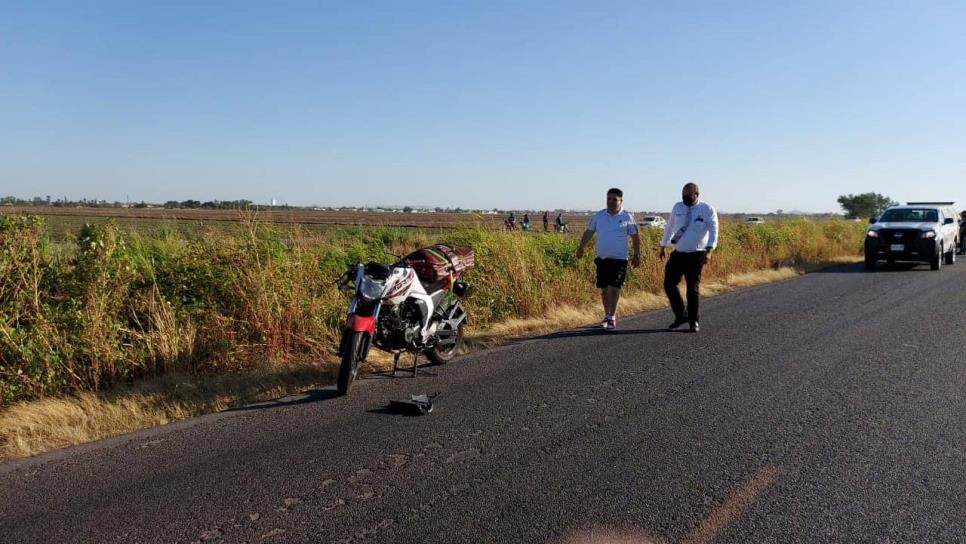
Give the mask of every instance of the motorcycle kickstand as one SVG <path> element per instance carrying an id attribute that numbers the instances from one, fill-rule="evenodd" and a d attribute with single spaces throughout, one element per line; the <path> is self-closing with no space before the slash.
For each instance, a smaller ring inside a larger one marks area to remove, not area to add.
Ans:
<path id="1" fill-rule="evenodd" d="M 418 359 L 419 353 L 415 351 L 414 355 L 412 371 L 412 375 L 414 378 L 417 376 L 418 366 Z"/>
<path id="2" fill-rule="evenodd" d="M 395 352 L 394 354 L 393 365 L 392 375 L 395 376 L 399 361 L 401 356 L 401 352 Z"/>

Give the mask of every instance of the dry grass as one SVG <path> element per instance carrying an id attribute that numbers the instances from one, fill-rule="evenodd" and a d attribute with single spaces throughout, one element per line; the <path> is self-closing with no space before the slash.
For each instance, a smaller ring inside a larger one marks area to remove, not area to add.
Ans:
<path id="1" fill-rule="evenodd" d="M 202 376 L 171 373 L 159 378 L 145 381 L 107 393 L 83 392 L 60 398 L 43 399 L 17 404 L 0 412 L 0 460 L 33 455 L 47 451 L 88 442 L 232 408 L 255 402 L 273 399 L 301 391 L 308 387 L 326 384 L 332 381 L 334 365 L 326 365 L 327 370 L 321 370 L 315 365 L 303 364 L 271 369 L 265 372 L 239 375 Z"/>
<path id="2" fill-rule="evenodd" d="M 44 399 L 17 404 L 0 412 L 0 460 L 33 455 L 59 448 L 80 444 L 239 406 L 292 394 L 313 386 L 329 385 L 333 382 L 335 363 L 324 365 L 325 371 L 314 364 L 289 365 L 251 374 L 207 376 L 174 373 L 106 393 L 85 392 L 61 398 Z M 596 322 L 600 312 L 596 305 L 581 308 L 561 304 L 548 312 L 547 317 L 505 320 L 467 336 L 465 350 L 472 351 L 494 346 L 519 337 L 551 333 Z M 803 269 L 784 267 L 779 269 L 733 274 L 723 280 L 702 285 L 702 296 L 713 296 L 742 288 L 784 280 L 805 273 Z M 667 307 L 664 295 L 640 292 L 621 299 L 620 314 L 627 315 Z M 367 364 L 368 371 L 383 371 L 391 368 L 392 357 L 374 349 Z M 856 261 L 853 257 L 832 260 L 824 265 Z M 410 363 L 408 358 L 400 363 L 404 366 Z"/>

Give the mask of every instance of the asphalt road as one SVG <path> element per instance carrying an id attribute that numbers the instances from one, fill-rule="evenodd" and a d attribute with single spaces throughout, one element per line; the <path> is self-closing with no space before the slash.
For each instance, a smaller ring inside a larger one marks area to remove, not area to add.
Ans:
<path id="1" fill-rule="evenodd" d="M 966 542 L 966 263 L 933 272 L 926 267 L 897 267 L 868 274 L 850 265 L 776 284 L 743 290 L 704 301 L 701 334 L 665 332 L 669 312 L 654 312 L 620 320 L 618 332 L 572 331 L 474 354 L 415 378 L 372 377 L 359 383 L 348 398 L 335 398 L 327 391 L 204 418 L 0 466 L 0 542 L 42 542 L 515 542 L 560 543 L 579 531 L 612 532 L 669 543 L 910 542 Z M 410 417 L 381 412 L 386 401 L 413 393 L 439 391 L 436 409 L 430 416 Z"/>

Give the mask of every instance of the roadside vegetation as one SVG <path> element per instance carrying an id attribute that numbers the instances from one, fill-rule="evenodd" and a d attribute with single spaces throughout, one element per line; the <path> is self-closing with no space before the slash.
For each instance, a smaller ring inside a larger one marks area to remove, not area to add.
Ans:
<path id="1" fill-rule="evenodd" d="M 501 335 L 548 330 L 583 323 L 599 299 L 592 285 L 593 262 L 573 256 L 580 236 L 497 231 L 482 223 L 454 229 L 409 229 L 397 227 L 338 227 L 310 231 L 299 225 L 273 225 L 242 216 L 236 228 L 181 228 L 176 222 L 143 231 L 121 229 L 113 220 L 81 227 L 71 239 L 50 236 L 52 228 L 37 216 L 0 214 L 0 458 L 15 454 L 8 448 L 32 428 L 20 411 L 28 404 L 67 398 L 117 398 L 118 393 L 162 380 L 180 384 L 218 378 L 217 401 L 187 399 L 185 407 L 166 411 L 135 428 L 285 392 L 285 382 L 301 388 L 315 375 L 324 383 L 332 376 L 339 331 L 347 302 L 333 283 L 349 263 L 372 260 L 389 262 L 419 247 L 437 242 L 474 247 L 478 265 L 467 274 L 475 290 L 467 302 L 472 321 L 471 346 L 498 343 Z M 864 225 L 840 220 L 811 221 L 800 219 L 756 225 L 723 224 L 723 235 L 703 283 L 740 283 L 741 274 L 827 262 L 860 255 Z M 659 229 L 643 230 L 643 265 L 629 274 L 625 312 L 659 305 L 663 268 L 657 257 Z M 163 407 L 173 394 L 153 390 L 152 403 Z M 287 382 L 278 375 L 298 376 Z M 24 445 L 16 454 L 33 451 Z M 232 388 L 246 392 L 232 396 Z"/>

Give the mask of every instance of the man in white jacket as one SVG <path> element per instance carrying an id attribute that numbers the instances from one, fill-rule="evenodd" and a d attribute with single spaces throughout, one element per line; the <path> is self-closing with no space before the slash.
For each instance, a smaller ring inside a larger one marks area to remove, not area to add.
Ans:
<path id="1" fill-rule="evenodd" d="M 666 263 L 664 287 L 675 317 L 669 328 L 674 329 L 688 322 L 690 332 L 699 332 L 699 295 L 700 279 L 703 266 L 709 262 L 718 240 L 718 219 L 716 211 L 713 207 L 700 201 L 698 186 L 694 183 L 687 183 L 682 190 L 682 201 L 675 204 L 667 221 L 661 243 L 659 256 L 662 261 L 667 257 L 667 248 L 673 245 L 674 249 Z M 687 307 L 677 288 L 683 275 L 686 282 Z"/>

